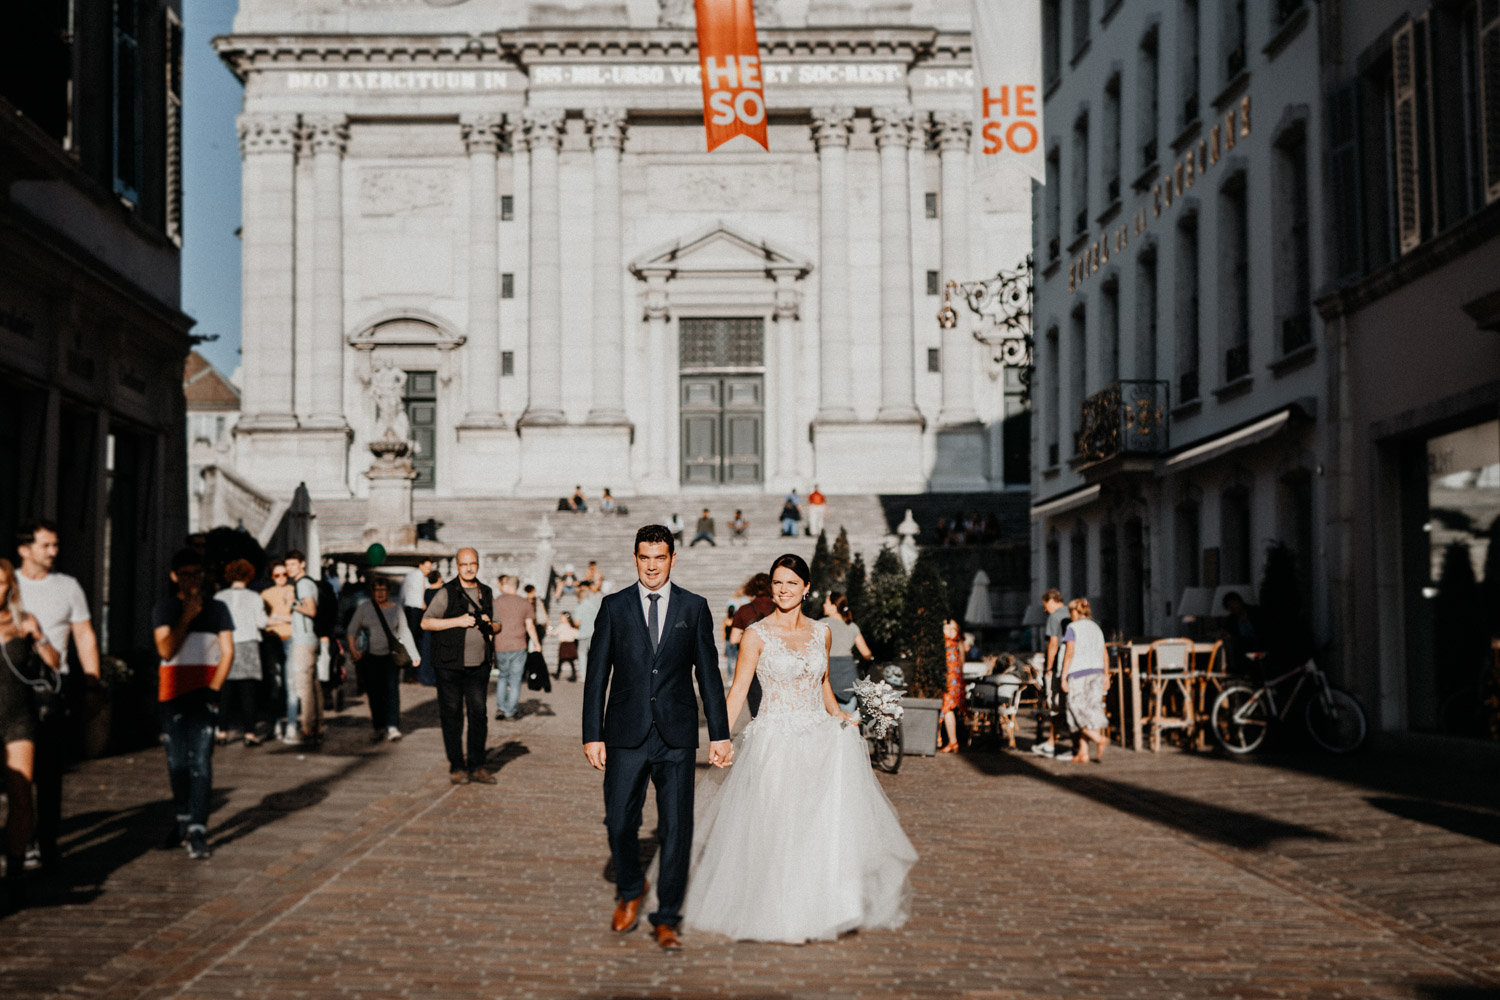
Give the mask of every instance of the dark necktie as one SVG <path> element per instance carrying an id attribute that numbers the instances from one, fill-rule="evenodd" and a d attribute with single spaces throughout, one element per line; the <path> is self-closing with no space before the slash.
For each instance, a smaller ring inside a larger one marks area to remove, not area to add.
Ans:
<path id="1" fill-rule="evenodd" d="M 648 618 L 648 630 L 654 652 L 659 644 L 659 626 L 658 605 L 660 594 L 653 593 L 648 595 L 650 603 Z"/>

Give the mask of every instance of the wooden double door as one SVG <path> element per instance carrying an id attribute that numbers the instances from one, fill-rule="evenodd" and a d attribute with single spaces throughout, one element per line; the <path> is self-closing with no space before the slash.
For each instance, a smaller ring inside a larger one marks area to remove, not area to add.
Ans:
<path id="1" fill-rule="evenodd" d="M 707 373 L 683 373 L 680 386 L 681 434 L 681 481 L 684 486 L 757 485 L 764 480 L 764 376 L 760 374 L 719 375 Z"/>

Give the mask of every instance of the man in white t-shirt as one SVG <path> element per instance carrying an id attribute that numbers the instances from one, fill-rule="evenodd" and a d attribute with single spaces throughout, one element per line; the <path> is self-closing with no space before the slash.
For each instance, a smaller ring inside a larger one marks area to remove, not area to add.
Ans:
<path id="1" fill-rule="evenodd" d="M 20 563 L 18 576 L 22 601 L 27 611 L 35 616 L 51 645 L 61 653 L 60 673 L 64 675 L 62 695 L 38 726 L 34 774 L 37 812 L 36 831 L 37 843 L 43 866 L 52 867 L 60 858 L 58 839 L 61 813 L 62 779 L 68 757 L 66 715 L 68 703 L 80 689 L 79 677 L 70 671 L 69 642 L 70 636 L 83 674 L 96 681 L 100 676 L 99 649 L 85 593 L 76 579 L 53 569 L 59 550 L 58 526 L 44 519 L 24 522 L 18 529 L 16 542 Z"/>

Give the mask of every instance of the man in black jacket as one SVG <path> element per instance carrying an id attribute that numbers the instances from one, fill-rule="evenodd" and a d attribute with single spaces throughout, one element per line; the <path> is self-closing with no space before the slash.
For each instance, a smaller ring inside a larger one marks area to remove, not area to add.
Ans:
<path id="1" fill-rule="evenodd" d="M 646 885 L 639 854 L 639 830 L 648 777 L 655 786 L 661 847 L 657 910 L 649 916 L 658 946 L 672 952 L 682 947 L 676 930 L 686 889 L 692 838 L 694 773 L 698 738 L 698 712 L 692 684 L 695 674 L 711 741 L 709 759 L 716 766 L 728 766 L 733 754 L 714 632 L 714 618 L 705 599 L 668 582 L 675 559 L 673 535 L 665 526 L 654 523 L 638 530 L 634 552 L 639 584 L 605 597 L 595 620 L 584 687 L 583 748 L 590 765 L 604 772 L 606 823 L 614 865 L 618 899 L 611 928 L 621 933 L 634 929 Z"/>
<path id="2" fill-rule="evenodd" d="M 422 630 L 434 632 L 430 653 L 435 663 L 440 721 L 452 784 L 480 783 L 497 784 L 497 778 L 484 766 L 487 731 L 486 699 L 493 646 L 493 595 L 489 588 L 477 580 L 479 561 L 476 549 L 464 548 L 457 553 L 458 576 L 436 593 L 422 616 Z M 465 713 L 468 721 L 467 760 L 462 737 Z"/>

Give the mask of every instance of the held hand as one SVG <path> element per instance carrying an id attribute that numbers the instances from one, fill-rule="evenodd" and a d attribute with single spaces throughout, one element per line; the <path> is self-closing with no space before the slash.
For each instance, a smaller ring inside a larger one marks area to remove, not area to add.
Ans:
<path id="1" fill-rule="evenodd" d="M 467 628 L 475 627 L 476 619 L 472 614 L 467 613 L 454 619 L 458 622 L 458 627 Z"/>
<path id="2" fill-rule="evenodd" d="M 713 766 L 722 768 L 732 765 L 734 753 L 731 741 L 725 740 L 711 742 L 709 752 L 709 761 Z"/>
<path id="3" fill-rule="evenodd" d="M 19 626 L 19 633 L 23 637 L 38 641 L 42 640 L 44 636 L 37 620 L 34 615 L 27 613 L 21 619 Z"/>
<path id="4" fill-rule="evenodd" d="M 606 762 L 606 744 L 601 741 L 583 743 L 583 748 L 585 756 L 589 764 L 597 770 L 604 771 Z"/>
<path id="5" fill-rule="evenodd" d="M 201 593 L 196 589 L 182 591 L 183 619 L 190 622 L 200 614 L 204 605 Z"/>

